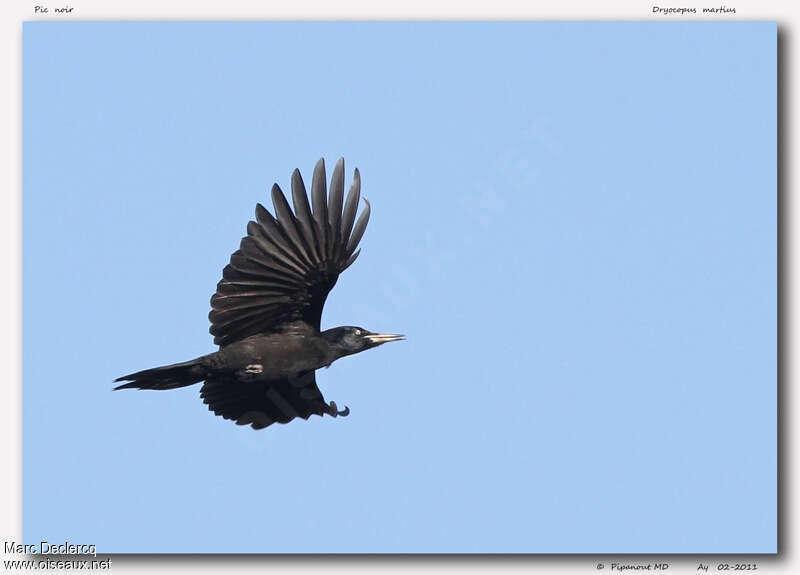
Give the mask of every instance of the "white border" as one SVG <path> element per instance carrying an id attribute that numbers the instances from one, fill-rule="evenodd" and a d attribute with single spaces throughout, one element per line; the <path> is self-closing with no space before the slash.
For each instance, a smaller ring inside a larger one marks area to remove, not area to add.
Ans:
<path id="1" fill-rule="evenodd" d="M 720 561 L 758 563 L 757 574 L 800 573 L 800 563 L 795 552 L 794 522 L 798 509 L 789 481 L 796 476 L 795 452 L 796 428 L 791 421 L 797 406 L 791 358 L 800 352 L 791 336 L 797 317 L 792 303 L 797 247 L 791 224 L 798 221 L 798 203 L 793 201 L 792 166 L 798 164 L 798 154 L 791 144 L 797 125 L 791 106 L 797 68 L 797 50 L 793 38 L 800 19 L 800 3 L 793 1 L 762 1 L 698 2 L 691 0 L 633 1 L 584 1 L 541 2 L 453 0 L 412 0 L 377 3 L 361 0 L 273 2 L 234 0 L 219 2 L 172 0 L 40 2 L 4 2 L 0 18 L 3 81 L 0 133 L 2 191 L 0 209 L 0 261 L 2 271 L 0 321 L 5 328 L 0 337 L 0 364 L 4 369 L 0 405 L 1 456 L 7 463 L 0 475 L 0 540 L 21 541 L 22 528 L 21 315 L 21 236 L 22 182 L 21 145 L 22 22 L 29 20 L 473 20 L 653 20 L 664 21 L 713 20 L 777 20 L 781 37 L 780 68 L 780 105 L 782 209 L 781 226 L 783 241 L 781 248 L 782 402 L 781 551 L 778 557 L 630 556 L 413 557 L 393 556 L 386 557 L 138 556 L 112 556 L 111 573 L 135 573 L 165 570 L 190 573 L 272 573 L 318 571 L 349 573 L 384 571 L 403 572 L 434 571 L 439 572 L 598 573 L 597 563 L 602 562 L 609 573 L 611 563 L 670 563 L 669 573 L 696 573 L 699 560 L 710 565 L 710 573 Z M 653 5 L 668 7 L 728 6 L 737 12 L 718 17 L 702 16 L 653 15 Z M 53 7 L 73 6 L 70 15 L 54 15 Z M 34 15 L 35 5 L 50 7 L 50 15 Z M 2 560 L 22 558 L 3 554 Z"/>

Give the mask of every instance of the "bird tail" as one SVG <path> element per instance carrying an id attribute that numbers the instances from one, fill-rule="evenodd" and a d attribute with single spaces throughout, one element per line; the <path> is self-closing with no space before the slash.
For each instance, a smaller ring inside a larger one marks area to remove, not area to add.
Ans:
<path id="1" fill-rule="evenodd" d="M 130 382 L 113 388 L 116 390 L 134 388 L 138 389 L 161 390 L 173 389 L 187 386 L 202 381 L 207 378 L 209 374 L 205 362 L 206 356 L 189 361 L 165 366 L 157 367 L 137 372 L 117 378 L 114 382 L 126 381 Z"/>

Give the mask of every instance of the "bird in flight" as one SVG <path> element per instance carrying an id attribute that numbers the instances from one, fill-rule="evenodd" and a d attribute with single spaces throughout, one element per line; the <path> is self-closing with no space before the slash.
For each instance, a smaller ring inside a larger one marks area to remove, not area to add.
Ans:
<path id="1" fill-rule="evenodd" d="M 327 403 L 315 382 L 315 370 L 330 366 L 336 359 L 405 338 L 401 335 L 374 333 L 359 327 L 346 326 L 320 331 L 322 310 L 327 296 L 336 283 L 338 276 L 354 262 L 360 252 L 356 250 L 368 223 L 371 205 L 364 197 L 365 207 L 356 221 L 360 192 L 360 174 L 356 168 L 348 195 L 344 201 L 344 161 L 340 158 L 334 169 L 328 195 L 324 160 L 320 159 L 314 168 L 310 205 L 300 171 L 294 170 L 291 180 L 293 212 L 277 183 L 271 188 L 275 218 L 260 204 L 256 205 L 256 221 L 251 221 L 237 251 L 233 253 L 211 300 L 210 331 L 220 350 L 189 361 L 145 370 L 120 377 L 114 382 L 127 382 L 114 389 L 168 390 L 204 382 L 199 395 L 216 415 L 256 429 L 314 415 L 347 416 L 350 408 L 339 410 L 334 400 Z"/>

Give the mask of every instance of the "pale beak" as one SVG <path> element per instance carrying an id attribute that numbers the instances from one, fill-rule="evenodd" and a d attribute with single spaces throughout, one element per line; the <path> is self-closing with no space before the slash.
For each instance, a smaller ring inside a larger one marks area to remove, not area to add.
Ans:
<path id="1" fill-rule="evenodd" d="M 369 334 L 364 337 L 371 343 L 376 345 L 385 343 L 390 342 L 404 340 L 406 336 L 398 334 Z"/>

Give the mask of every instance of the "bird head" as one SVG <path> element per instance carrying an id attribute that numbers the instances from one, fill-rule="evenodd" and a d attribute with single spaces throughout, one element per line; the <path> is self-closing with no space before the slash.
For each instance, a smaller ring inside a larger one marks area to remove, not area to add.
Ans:
<path id="1" fill-rule="evenodd" d="M 354 354 L 383 344 L 388 342 L 399 341 L 405 339 L 405 335 L 376 333 L 372 332 L 360 327 L 350 326 L 345 326 L 327 330 L 322 334 L 332 347 L 337 350 L 339 357 Z"/>

